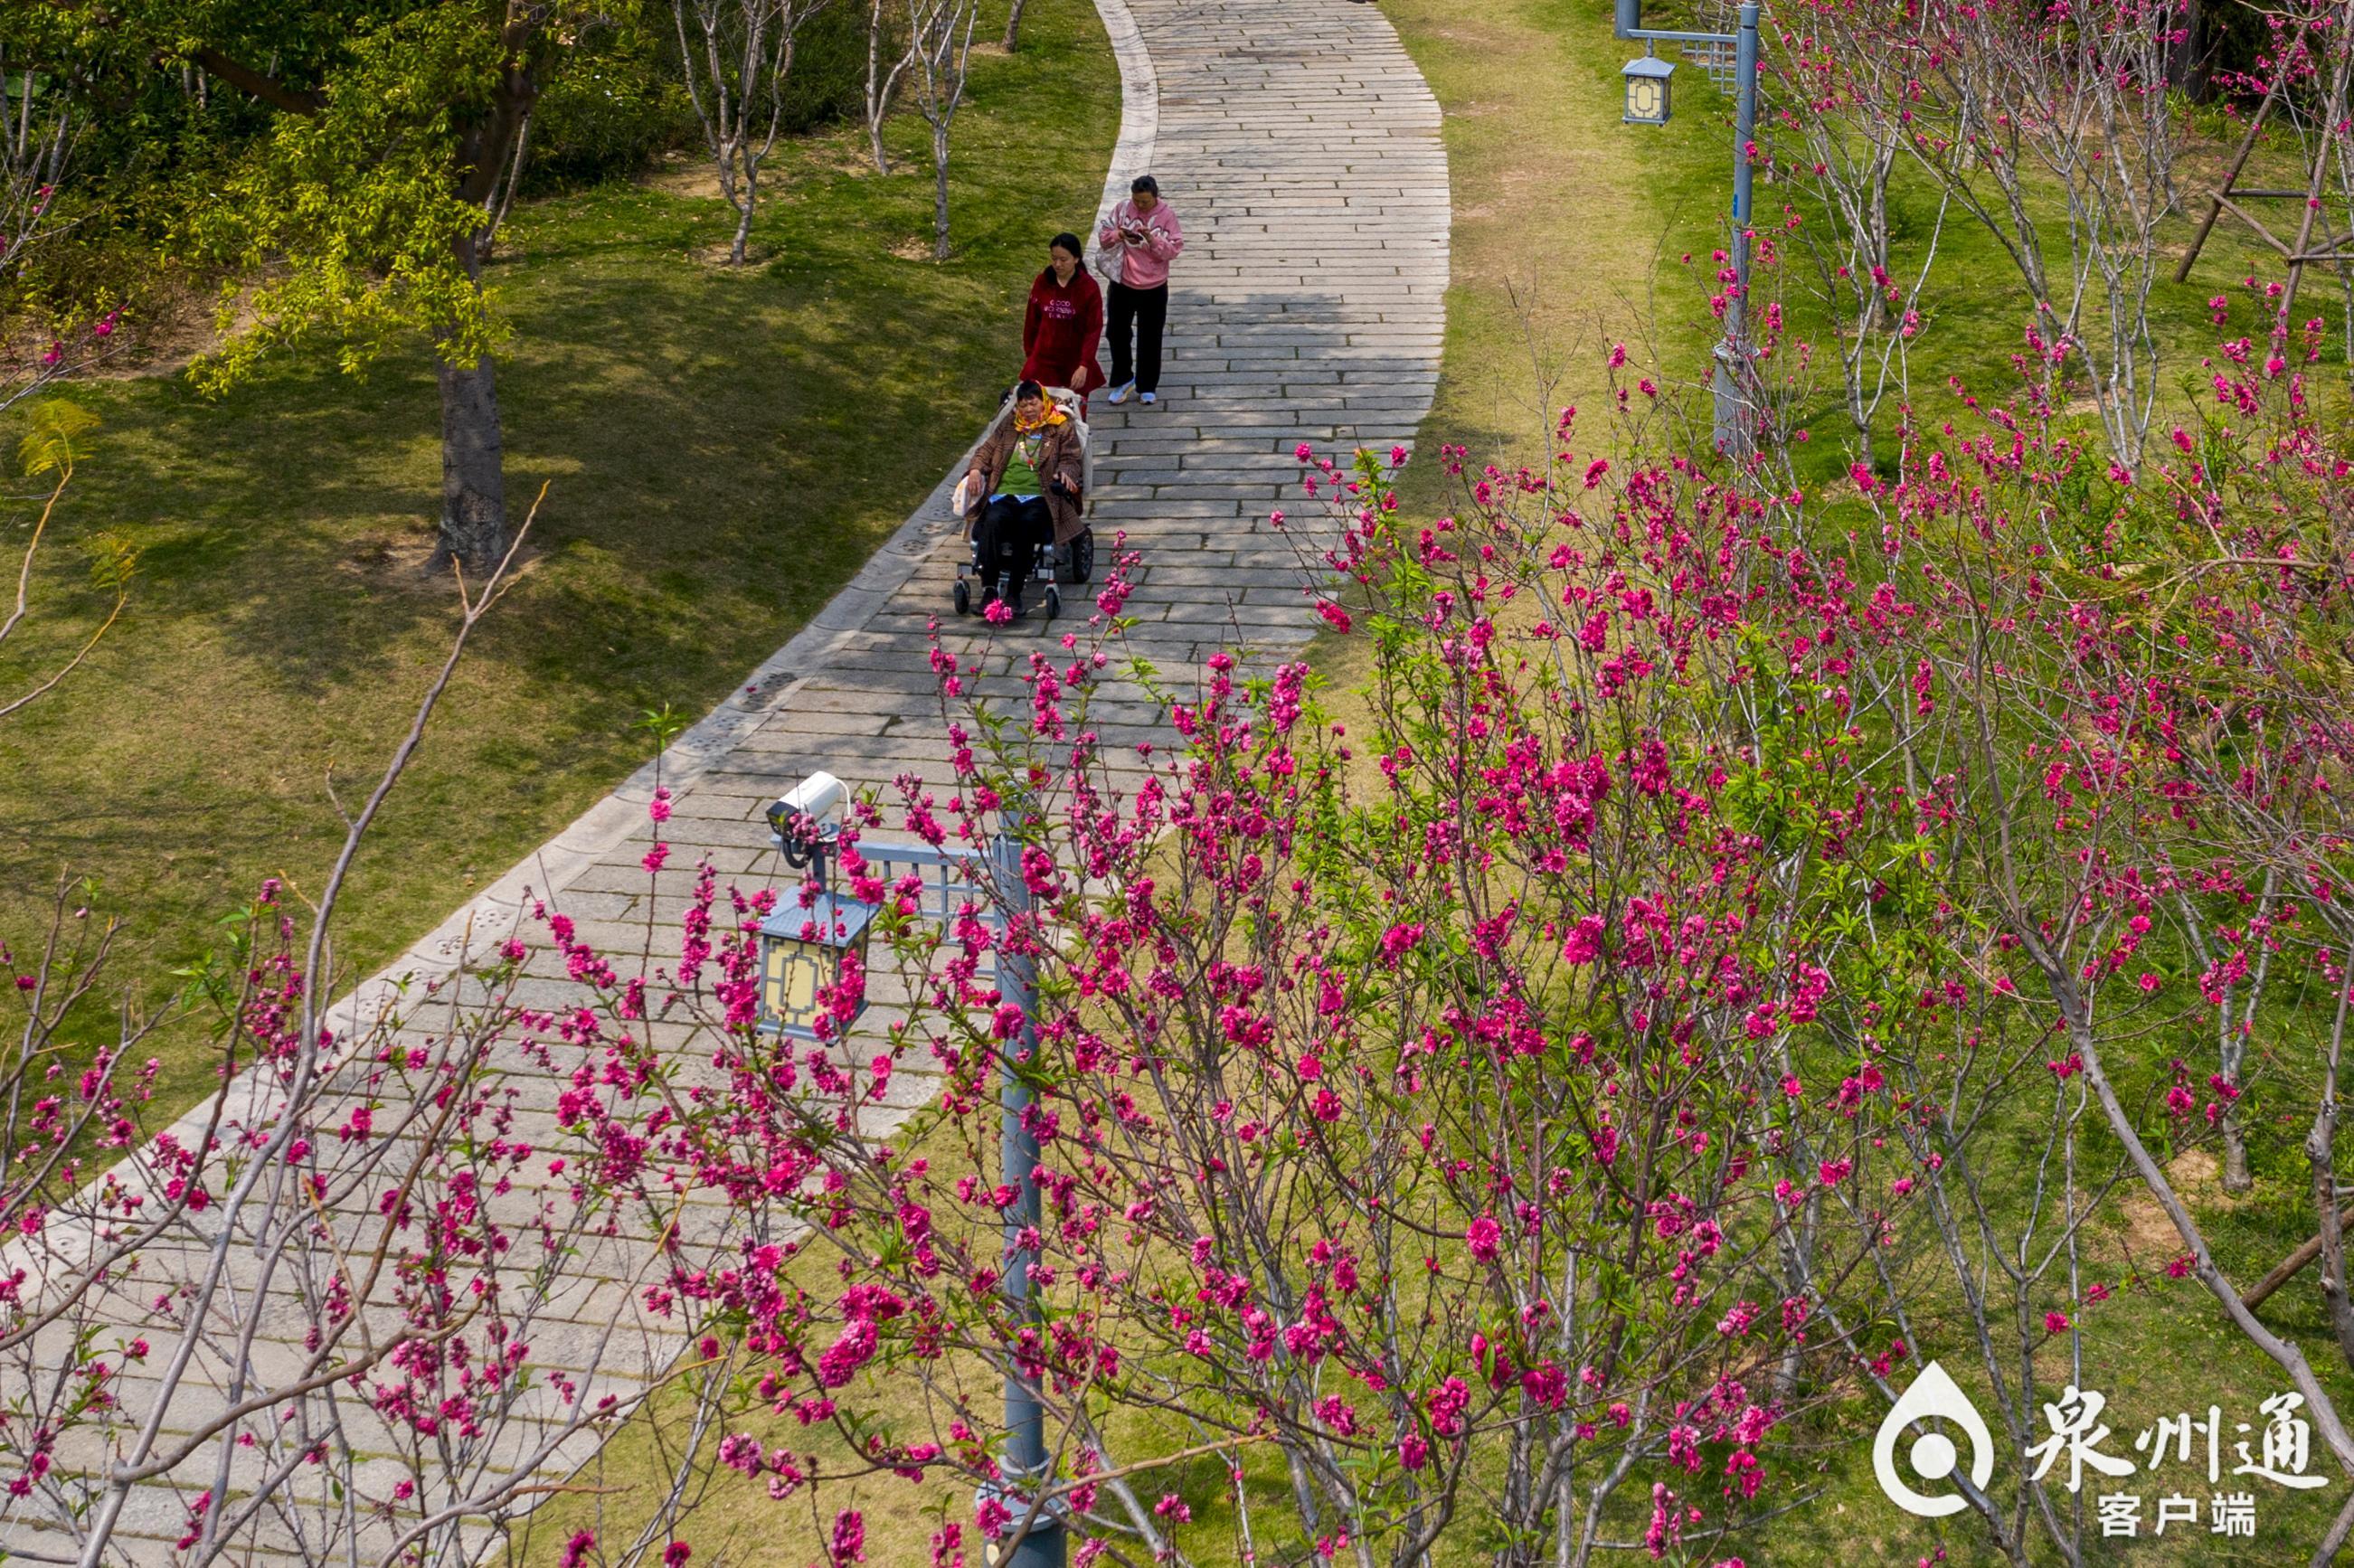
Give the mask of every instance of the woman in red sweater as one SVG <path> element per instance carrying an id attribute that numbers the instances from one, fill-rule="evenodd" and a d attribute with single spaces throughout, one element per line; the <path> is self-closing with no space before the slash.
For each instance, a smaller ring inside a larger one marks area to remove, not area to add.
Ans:
<path id="1" fill-rule="evenodd" d="M 1025 358 L 1020 378 L 1044 386 L 1067 387 L 1083 397 L 1104 381 L 1096 359 L 1105 318 L 1101 290 L 1084 264 L 1080 240 L 1067 232 L 1050 241 L 1050 263 L 1034 282 L 1025 311 L 1023 337 Z"/>

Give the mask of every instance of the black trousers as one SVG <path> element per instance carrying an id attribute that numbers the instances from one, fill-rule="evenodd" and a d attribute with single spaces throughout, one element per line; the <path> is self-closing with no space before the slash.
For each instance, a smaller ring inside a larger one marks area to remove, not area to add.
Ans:
<path id="1" fill-rule="evenodd" d="M 1135 289 L 1116 281 L 1111 284 L 1108 310 L 1108 326 L 1112 359 L 1110 384 L 1114 388 L 1133 380 L 1139 392 L 1157 392 L 1161 367 L 1163 334 L 1168 308 L 1169 286 L 1165 283 L 1150 289 Z"/>
<path id="2" fill-rule="evenodd" d="M 992 497 L 982 511 L 975 534 L 980 577 L 984 589 L 997 589 L 1002 574 L 1006 593 L 1017 592 L 1028 577 L 1038 546 L 1053 541 L 1053 519 L 1044 498 L 1019 499 L 1005 494 Z"/>

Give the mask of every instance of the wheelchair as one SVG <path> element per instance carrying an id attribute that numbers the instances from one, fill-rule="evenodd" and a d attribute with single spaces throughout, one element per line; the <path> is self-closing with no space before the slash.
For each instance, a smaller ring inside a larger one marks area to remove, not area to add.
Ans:
<path id="1" fill-rule="evenodd" d="M 1027 578 L 1044 587 L 1037 603 L 1050 622 L 1059 616 L 1062 604 L 1061 587 L 1087 584 L 1095 568 L 1095 538 L 1090 525 L 1066 544 L 1038 544 Z M 956 514 L 966 525 L 967 556 L 959 567 L 952 590 L 953 606 L 960 616 L 983 610 L 979 584 L 981 567 L 979 546 L 972 530 L 972 509 L 961 481 L 951 502 Z M 1066 387 L 1047 387 L 1044 391 L 1076 425 L 1081 444 L 1083 496 L 1093 495 L 1093 451 L 1087 425 L 1081 416 L 1081 397 Z M 983 436 L 984 440 L 1013 417 L 1013 396 L 1010 388 L 999 413 Z"/>

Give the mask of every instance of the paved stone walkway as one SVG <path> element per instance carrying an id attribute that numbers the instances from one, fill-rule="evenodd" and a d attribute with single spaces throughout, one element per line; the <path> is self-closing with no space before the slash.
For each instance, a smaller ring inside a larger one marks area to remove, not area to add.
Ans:
<path id="1" fill-rule="evenodd" d="M 1175 267 L 1161 406 L 1095 404 L 1095 526 L 1107 556 L 1119 533 L 1143 561 L 1126 612 L 1139 622 L 1131 645 L 1166 674 L 1185 679 L 1220 647 L 1275 656 L 1308 642 L 1319 624 L 1302 592 L 1292 544 L 1265 527 L 1270 509 L 1296 504 L 1299 443 L 1324 451 L 1410 441 L 1436 386 L 1447 269 L 1448 187 L 1437 104 L 1375 7 L 1339 0 L 1097 0 L 1120 54 L 1127 106 L 1106 200 L 1149 167 L 1184 221 L 1189 247 Z M 1020 699 L 1019 664 L 1056 632 L 1038 618 L 994 631 L 948 609 L 960 544 L 945 509 L 948 482 L 818 619 L 663 758 L 663 778 L 676 792 L 671 863 L 652 886 L 652 912 L 668 920 L 684 905 L 699 856 L 748 887 L 771 878 L 762 807 L 819 767 L 864 786 L 943 769 L 945 745 L 926 633 L 935 617 L 949 622 L 949 645 L 984 661 L 983 695 Z M 648 768 L 386 971 L 440 975 L 506 935 L 526 887 L 572 916 L 588 943 L 634 952 L 645 937 Z M 532 1359 L 578 1366 L 588 1393 L 627 1392 L 684 1349 L 673 1331 L 635 1306 L 651 1249 L 631 1234 L 588 1247 L 544 1303 Z M 364 1520 L 338 1536 L 334 1503 L 297 1490 L 303 1507 L 270 1510 L 246 1526 L 231 1561 L 279 1565 L 334 1542 L 336 1557 L 373 1563 L 386 1542 Z M 452 1488 L 525 1466 L 549 1481 L 570 1474 L 594 1452 L 594 1432 L 567 1432 L 551 1403 L 488 1447 L 450 1449 Z M 134 1492 L 110 1563 L 164 1563 L 218 1457 L 207 1447 L 165 1480 Z M 160 1277 L 192 1276 L 217 1229 L 192 1215 L 181 1238 L 152 1250 L 118 1307 L 123 1336 L 177 1337 L 146 1316 Z M 1094 716 L 1108 746 L 1166 738 L 1159 712 L 1134 692 L 1098 700 Z M 0 1516 L 0 1549 L 71 1561 L 68 1535 L 33 1528 L 24 1503 Z M 260 1318 L 256 1370 L 275 1377 L 301 1358 L 273 1334 L 270 1302 L 244 1298 L 220 1309 Z M 229 1368 L 200 1365 L 165 1427 L 225 1404 Z M 521 1136 L 553 1128 L 553 1086 L 516 1061 Z M 527 961 L 521 998 L 553 1006 L 569 996 L 561 957 L 542 951 Z M 363 1454 L 394 1439 L 364 1408 L 346 1416 L 343 1437 Z M 340 1009 L 347 1028 L 392 992 L 380 977 Z M 359 1234 L 376 1195 L 363 1183 L 334 1210 Z M 249 1085 L 226 1092 L 230 1124 L 267 1116 Z M 1083 620 L 1094 590 L 1072 589 L 1065 615 Z M 232 1484 L 248 1483 L 263 1460 L 239 1455 Z M 175 1128 L 185 1139 L 200 1134 L 208 1105 Z M 144 1385 L 134 1376 L 122 1392 L 134 1411 Z M 926 1097 L 919 1079 L 893 1098 Z"/>

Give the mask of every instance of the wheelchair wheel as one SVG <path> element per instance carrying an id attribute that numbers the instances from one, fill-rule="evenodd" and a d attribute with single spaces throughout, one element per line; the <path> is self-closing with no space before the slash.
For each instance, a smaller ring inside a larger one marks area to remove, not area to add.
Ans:
<path id="1" fill-rule="evenodd" d="M 1051 623 L 1059 616 L 1061 606 L 1061 596 L 1058 588 L 1050 582 L 1045 588 L 1044 597 L 1044 619 Z"/>
<path id="2" fill-rule="evenodd" d="M 1091 528 L 1083 531 L 1064 548 L 1057 576 L 1059 580 L 1066 583 L 1084 585 L 1091 580 L 1095 558 L 1095 544 Z"/>
<path id="3" fill-rule="evenodd" d="M 952 596 L 955 611 L 960 617 L 971 614 L 971 600 L 968 583 L 960 579 L 954 584 Z"/>

